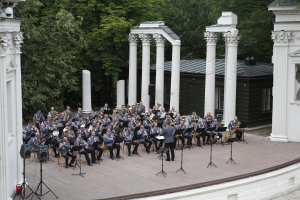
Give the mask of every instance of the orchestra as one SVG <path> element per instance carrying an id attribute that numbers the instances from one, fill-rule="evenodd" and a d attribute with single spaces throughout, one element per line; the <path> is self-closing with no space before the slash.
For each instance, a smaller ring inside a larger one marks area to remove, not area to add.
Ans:
<path id="1" fill-rule="evenodd" d="M 242 139 L 242 132 L 239 128 L 241 124 L 236 116 L 228 125 L 229 134 L 223 136 L 219 129 L 223 124 L 209 112 L 202 118 L 194 112 L 188 116 L 182 116 L 180 112 L 173 107 L 166 112 L 164 107 L 158 104 L 148 109 L 143 105 L 143 101 L 131 106 L 123 106 L 117 110 L 111 109 L 107 103 L 98 111 L 88 115 L 83 114 L 80 107 L 73 113 L 69 105 L 63 112 L 57 112 L 52 106 L 45 119 L 40 109 L 34 115 L 33 120 L 24 125 L 23 132 L 23 138 L 24 142 L 30 144 L 33 151 L 37 151 L 39 145 L 45 144 L 52 148 L 56 158 L 59 151 L 65 159 L 66 167 L 73 166 L 76 158 L 74 151 L 84 155 L 89 166 L 102 159 L 103 152 L 108 151 L 111 159 L 120 158 L 120 149 L 126 147 L 129 156 L 140 154 L 137 151 L 144 151 L 151 154 L 151 146 L 157 154 L 161 149 L 168 149 L 167 154 L 167 161 L 175 160 L 174 147 L 190 148 L 194 145 L 200 146 L 212 143 L 215 143 L 223 137 L 225 141 L 230 138 L 238 141 Z M 197 142 L 193 145 L 193 138 Z M 144 147 L 139 150 L 139 146 Z"/>

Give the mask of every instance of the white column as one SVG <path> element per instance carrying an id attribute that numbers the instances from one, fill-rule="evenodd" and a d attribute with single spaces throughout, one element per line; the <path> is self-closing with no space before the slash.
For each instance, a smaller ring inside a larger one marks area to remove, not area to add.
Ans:
<path id="1" fill-rule="evenodd" d="M 121 80 L 117 81 L 117 108 L 121 108 L 123 104 L 124 106 L 125 104 L 125 80 Z"/>
<path id="2" fill-rule="evenodd" d="M 150 81 L 150 49 L 151 35 L 147 34 L 140 34 L 139 36 L 142 41 L 142 74 L 141 93 L 141 99 L 147 111 L 149 109 L 150 99 L 148 92 Z"/>
<path id="3" fill-rule="evenodd" d="M 179 40 L 179 44 L 173 44 L 172 49 L 172 64 L 171 81 L 171 85 L 170 104 L 170 109 L 173 105 L 178 112 L 179 110 L 179 101 L 180 83 L 180 42 Z"/>
<path id="4" fill-rule="evenodd" d="M 288 77 L 288 68 L 287 70 L 288 62 L 288 41 L 292 39 L 291 32 L 278 31 L 272 33 L 272 38 L 274 42 L 273 53 L 273 57 L 274 61 L 273 62 L 274 66 L 273 81 L 273 98 L 272 129 L 271 138 L 270 136 L 271 141 L 288 142 L 287 135 L 287 99 L 288 93 L 287 89 Z"/>
<path id="5" fill-rule="evenodd" d="M 5 61 L 6 53 L 6 46 L 1 44 L 0 47 L 0 101 L 0 178 L 0 199 L 8 199 L 9 194 L 8 193 L 9 188 L 8 179 L 9 176 L 8 153 L 7 151 L 8 147 L 7 119 L 6 114 L 8 113 L 7 108 L 7 97 L 6 84 L 7 86 L 6 79 L 6 65 Z M 0 34 L 1 41 L 5 41 L 5 34 Z"/>
<path id="6" fill-rule="evenodd" d="M 236 113 L 236 96 L 237 74 L 237 50 L 239 37 L 237 28 L 229 32 L 223 34 L 227 48 L 226 68 L 225 77 L 226 85 L 225 83 L 224 110 L 224 120 L 225 126 L 228 126 L 229 122 L 234 119 L 234 117 Z"/>
<path id="7" fill-rule="evenodd" d="M 207 42 L 207 46 L 206 65 L 206 69 L 205 88 L 205 110 L 204 114 L 206 114 L 210 111 L 214 117 L 215 105 L 215 67 L 216 51 L 217 33 L 208 32 L 204 32 L 204 36 Z"/>
<path id="8" fill-rule="evenodd" d="M 156 54 L 156 74 L 155 93 L 155 104 L 159 104 L 164 105 L 164 50 L 165 40 L 161 34 L 154 34 L 154 36 L 153 36 L 156 42 L 157 51 Z"/>
<path id="9" fill-rule="evenodd" d="M 91 80 L 90 71 L 86 70 L 82 70 L 82 87 L 83 91 L 82 100 L 82 112 L 85 113 L 90 113 L 92 112 L 91 99 Z"/>
<path id="10" fill-rule="evenodd" d="M 129 34 L 129 43 L 130 41 L 129 48 L 129 69 L 128 88 L 128 104 L 130 105 L 134 105 L 137 101 L 137 47 L 138 35 L 134 34 Z"/>

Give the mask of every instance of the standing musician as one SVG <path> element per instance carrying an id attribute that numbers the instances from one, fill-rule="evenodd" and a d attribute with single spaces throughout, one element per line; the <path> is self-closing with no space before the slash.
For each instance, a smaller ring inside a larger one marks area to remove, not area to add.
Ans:
<path id="1" fill-rule="evenodd" d="M 101 143 L 99 137 L 97 136 L 96 135 L 94 131 L 93 132 L 92 130 L 91 135 L 88 139 L 88 144 L 91 150 L 92 149 L 94 151 L 96 151 L 97 149 L 98 153 L 97 160 L 101 160 L 102 161 L 101 157 L 103 153 L 103 148 L 101 147 Z"/>
<path id="2" fill-rule="evenodd" d="M 45 119 L 40 109 L 37 111 L 38 112 L 34 114 L 33 121 L 34 122 L 36 127 L 39 129 L 40 129 L 40 123 L 42 123 Z"/>
<path id="3" fill-rule="evenodd" d="M 64 137 L 62 142 L 59 145 L 59 150 L 61 154 L 65 159 L 65 166 L 67 169 L 70 165 L 70 167 L 74 167 L 73 165 L 75 161 L 76 157 L 73 153 L 72 151 L 70 142 L 69 142 L 67 137 Z M 71 157 L 71 159 L 70 163 L 68 163 L 69 157 Z"/>
<path id="4" fill-rule="evenodd" d="M 203 119 L 199 120 L 197 124 L 197 128 L 200 128 L 201 130 L 201 131 L 197 136 L 197 144 L 200 144 L 200 136 L 202 137 L 203 145 L 204 145 L 209 142 L 209 137 L 207 133 L 207 130 L 208 126 L 206 121 L 204 117 Z"/>
<path id="5" fill-rule="evenodd" d="M 151 142 L 148 137 L 148 133 L 146 129 L 145 129 L 143 124 L 140 125 L 140 130 L 138 131 L 138 135 L 140 143 L 144 144 L 144 146 L 146 150 L 147 153 L 150 153 L 150 148 L 152 144 L 152 140 Z"/>
<path id="6" fill-rule="evenodd" d="M 78 108 L 77 113 L 76 113 L 74 117 L 76 118 L 74 119 L 79 119 L 83 117 L 82 109 L 79 107 Z"/>
<path id="7" fill-rule="evenodd" d="M 131 156 L 131 146 L 133 142 L 132 140 L 134 133 L 131 128 L 124 128 L 123 132 L 124 142 L 127 147 L 128 151 L 128 156 Z"/>
<path id="8" fill-rule="evenodd" d="M 192 124 L 192 122 L 197 120 L 197 116 L 196 112 L 192 112 L 192 116 L 191 114 L 188 118 L 188 123 L 191 124 Z"/>
<path id="9" fill-rule="evenodd" d="M 49 112 L 48 112 L 47 116 L 51 116 L 52 119 L 55 119 L 57 114 L 57 112 L 56 112 L 54 107 L 51 107 Z"/>
<path id="10" fill-rule="evenodd" d="M 70 106 L 66 106 L 66 110 L 64 112 L 64 116 L 63 121 L 65 122 L 69 120 L 71 117 L 72 119 L 72 112 Z"/>
<path id="11" fill-rule="evenodd" d="M 239 141 L 241 141 L 242 137 L 242 131 L 239 130 L 240 124 L 239 120 L 238 122 L 238 117 L 236 116 L 235 115 L 234 119 L 229 122 L 228 127 L 229 131 L 233 133 L 234 134 L 236 134 L 236 139 Z"/>
<path id="12" fill-rule="evenodd" d="M 106 145 L 110 152 L 110 157 L 113 161 L 115 159 L 114 157 L 113 150 L 114 148 L 118 150 L 117 151 L 116 157 L 118 158 L 122 158 L 120 156 L 120 144 L 114 142 L 115 136 L 114 138 L 114 134 L 109 127 L 104 135 L 104 141 Z"/>
<path id="13" fill-rule="evenodd" d="M 138 106 L 137 111 L 139 115 L 144 114 L 146 109 L 145 110 L 145 106 L 144 106 L 142 101 L 141 100 Z"/>
<path id="14" fill-rule="evenodd" d="M 75 141 L 75 147 L 78 151 L 80 154 L 84 154 L 87 162 L 89 166 L 92 166 L 91 160 L 90 159 L 88 153 L 91 153 L 92 159 L 96 164 L 95 153 L 95 151 L 90 149 L 89 148 L 87 143 L 81 138 L 81 134 L 79 132 Z"/>
<path id="15" fill-rule="evenodd" d="M 170 161 L 170 150 L 171 152 L 171 158 L 173 162 L 175 158 L 174 149 L 174 136 L 176 129 L 172 126 L 170 125 L 170 121 L 167 121 L 166 124 L 166 126 L 164 127 L 161 135 L 164 136 L 165 149 L 167 149 L 167 157 L 166 161 Z"/>
<path id="16" fill-rule="evenodd" d="M 108 114 L 110 111 L 110 109 L 107 102 L 106 104 L 105 102 L 104 107 L 101 108 L 100 111 L 102 113 Z"/>

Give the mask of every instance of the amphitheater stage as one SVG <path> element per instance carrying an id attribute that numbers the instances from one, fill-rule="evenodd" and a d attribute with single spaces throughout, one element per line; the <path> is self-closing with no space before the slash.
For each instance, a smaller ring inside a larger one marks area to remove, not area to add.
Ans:
<path id="1" fill-rule="evenodd" d="M 134 156 L 128 157 L 126 147 L 124 152 L 121 150 L 124 160 L 110 160 L 108 151 L 103 154 L 100 165 L 87 166 L 86 161 L 82 165 L 82 171 L 85 172 L 84 177 L 71 175 L 74 173 L 79 173 L 79 169 L 65 168 L 57 164 L 57 159 L 53 158 L 54 162 L 50 162 L 43 164 L 43 180 L 47 185 L 60 199 L 67 200 L 72 200 L 113 199 L 128 199 L 141 198 L 149 196 L 160 195 L 189 189 L 193 189 L 245 178 L 275 170 L 300 161 L 300 143 L 277 143 L 266 140 L 265 137 L 252 134 L 245 134 L 246 143 L 242 142 L 233 142 L 233 158 L 236 164 L 230 162 L 226 164 L 230 157 L 230 145 L 213 145 L 213 156 L 212 161 L 217 167 L 207 167 L 210 161 L 210 145 L 207 145 L 202 148 L 196 146 L 190 149 L 184 149 L 183 168 L 188 173 L 179 172 L 175 171 L 180 168 L 180 160 L 181 150 L 175 150 L 175 162 L 164 162 L 164 169 L 168 176 L 156 175 L 161 169 L 161 163 L 156 152 L 146 153 L 144 147 L 140 146 L 139 151 L 142 157 Z M 40 163 L 32 159 L 26 161 L 26 178 L 29 186 L 35 189 L 40 179 Z M 57 198 L 52 194 L 48 192 L 42 199 L 52 200 Z M 49 191 L 44 185 L 43 192 Z M 37 199 L 34 195 L 33 199 Z"/>

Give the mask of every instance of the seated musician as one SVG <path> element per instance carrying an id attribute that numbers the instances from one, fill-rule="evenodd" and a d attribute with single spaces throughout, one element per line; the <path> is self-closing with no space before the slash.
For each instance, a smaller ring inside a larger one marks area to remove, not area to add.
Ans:
<path id="1" fill-rule="evenodd" d="M 132 139 L 134 134 L 133 130 L 129 127 L 128 129 L 126 128 L 124 128 L 123 132 L 124 142 L 127 147 L 128 151 L 128 156 L 131 156 L 131 146 L 133 143 Z"/>
<path id="2" fill-rule="evenodd" d="M 108 128 L 106 132 L 103 137 L 104 137 L 104 141 L 106 145 L 110 152 L 110 157 L 113 161 L 115 159 L 114 156 L 113 149 L 117 149 L 117 152 L 116 157 L 119 158 L 120 158 L 120 144 L 114 142 L 114 138 L 115 139 L 113 131 L 110 131 L 112 130 Z"/>
<path id="3" fill-rule="evenodd" d="M 45 141 L 41 140 L 41 139 L 39 131 L 38 130 L 35 134 L 35 137 L 31 138 L 28 143 L 31 147 L 32 148 L 32 152 L 37 152 L 40 145 L 45 143 L 43 142 Z"/>
<path id="4" fill-rule="evenodd" d="M 106 104 L 105 102 L 104 107 L 103 106 L 100 110 L 101 113 L 106 113 L 110 112 L 110 109 L 107 102 Z"/>
<path id="5" fill-rule="evenodd" d="M 140 101 L 139 106 L 138 105 L 137 111 L 139 115 L 144 114 L 146 110 L 145 106 L 144 106 L 142 101 Z"/>
<path id="6" fill-rule="evenodd" d="M 179 125 L 177 125 L 175 126 L 176 130 L 174 140 L 174 144 L 176 147 L 177 140 L 180 139 L 182 143 L 183 148 L 185 143 L 184 137 L 183 135 L 186 129 L 185 124 L 184 125 L 185 121 L 183 120 L 181 120 Z"/>
<path id="7" fill-rule="evenodd" d="M 216 133 L 218 131 L 220 124 L 218 120 L 219 119 L 214 119 L 214 120 L 210 125 L 211 131 L 215 132 Z M 223 137 L 222 133 L 218 132 L 218 139 L 221 139 Z M 215 139 L 214 136 L 215 138 L 215 134 L 212 135 L 213 139 Z"/>
<path id="8" fill-rule="evenodd" d="M 103 150 L 101 146 L 101 142 L 99 137 L 95 135 L 97 134 L 93 131 L 92 130 L 91 135 L 88 139 L 88 144 L 90 148 L 91 149 L 95 151 L 97 150 L 98 152 L 97 160 L 102 160 L 101 157 L 103 153 Z"/>
<path id="9" fill-rule="evenodd" d="M 76 157 L 73 153 L 72 151 L 70 142 L 69 142 L 67 137 L 64 137 L 62 142 L 59 145 L 59 150 L 61 154 L 65 159 L 65 166 L 67 169 L 70 165 L 70 167 L 74 167 L 73 165 L 75 161 Z M 71 158 L 70 164 L 68 161 L 70 156 Z"/>
<path id="10" fill-rule="evenodd" d="M 196 124 L 194 120 L 191 124 L 189 124 L 184 133 L 184 138 L 188 139 L 187 140 L 187 147 L 190 148 L 191 148 L 192 144 L 192 140 L 194 131 Z"/>
<path id="11" fill-rule="evenodd" d="M 176 125 L 180 125 L 181 120 L 181 116 L 180 113 L 177 113 L 174 119 L 173 120 L 175 124 Z"/>
<path id="12" fill-rule="evenodd" d="M 85 127 L 85 124 L 81 124 L 81 125 L 78 131 L 76 132 L 79 133 L 80 133 L 82 138 L 85 140 L 87 140 L 89 136 L 89 132 L 88 131 Z"/>
<path id="13" fill-rule="evenodd" d="M 236 140 L 241 141 L 242 137 L 242 132 L 240 129 L 239 131 L 240 123 L 238 120 L 238 117 L 236 116 L 235 115 L 234 119 L 229 122 L 228 126 L 228 130 L 236 135 Z"/>
<path id="14" fill-rule="evenodd" d="M 144 120 L 143 121 L 143 125 L 145 129 L 149 132 L 151 128 L 152 124 L 152 120 L 151 122 L 150 117 L 149 115 L 146 115 L 146 119 Z"/>
<path id="15" fill-rule="evenodd" d="M 138 134 L 139 138 L 139 142 L 143 144 L 144 144 L 144 146 L 146 150 L 147 153 L 150 153 L 150 148 L 152 144 L 153 143 L 149 140 L 148 135 L 148 133 L 143 124 L 141 124 L 140 127 L 140 129 L 137 134 Z"/>
<path id="16" fill-rule="evenodd" d="M 200 137 L 202 137 L 203 144 L 204 146 L 207 142 L 208 144 L 209 137 L 208 139 L 207 130 L 207 124 L 205 119 L 203 118 L 204 119 L 200 119 L 197 124 L 197 128 L 196 129 L 201 131 L 197 134 L 196 138 L 197 136 L 197 146 L 201 146 Z M 207 141 L 206 139 L 207 137 Z"/>
<path id="17" fill-rule="evenodd" d="M 76 151 L 77 149 L 80 154 L 84 154 L 87 162 L 89 166 L 92 166 L 91 160 L 90 159 L 88 153 L 91 153 L 92 159 L 94 162 L 95 163 L 96 163 L 95 152 L 94 150 L 89 149 L 88 145 L 82 138 L 80 132 L 79 134 L 78 132 L 77 137 L 74 143 L 75 145 Z"/>
<path id="18" fill-rule="evenodd" d="M 193 121 L 197 120 L 197 116 L 196 112 L 192 112 L 192 116 L 191 114 L 188 118 L 188 123 L 191 124 L 192 124 Z"/>
<path id="19" fill-rule="evenodd" d="M 160 148 L 161 148 L 163 144 L 163 140 L 160 141 L 155 137 L 161 134 L 162 130 L 162 129 L 160 126 L 159 128 L 156 122 L 154 122 L 153 125 L 153 127 L 151 127 L 150 132 L 150 141 L 151 139 L 154 143 L 156 151 L 158 152 Z M 159 141 L 159 145 L 158 143 Z"/>
<path id="20" fill-rule="evenodd" d="M 204 118 L 206 121 L 208 128 L 213 121 L 214 121 L 214 117 L 212 116 L 211 112 L 208 112 L 206 116 Z"/>
<path id="21" fill-rule="evenodd" d="M 173 105 L 169 112 L 170 114 L 171 112 L 174 118 L 176 116 L 178 112 L 176 110 L 174 106 Z"/>

